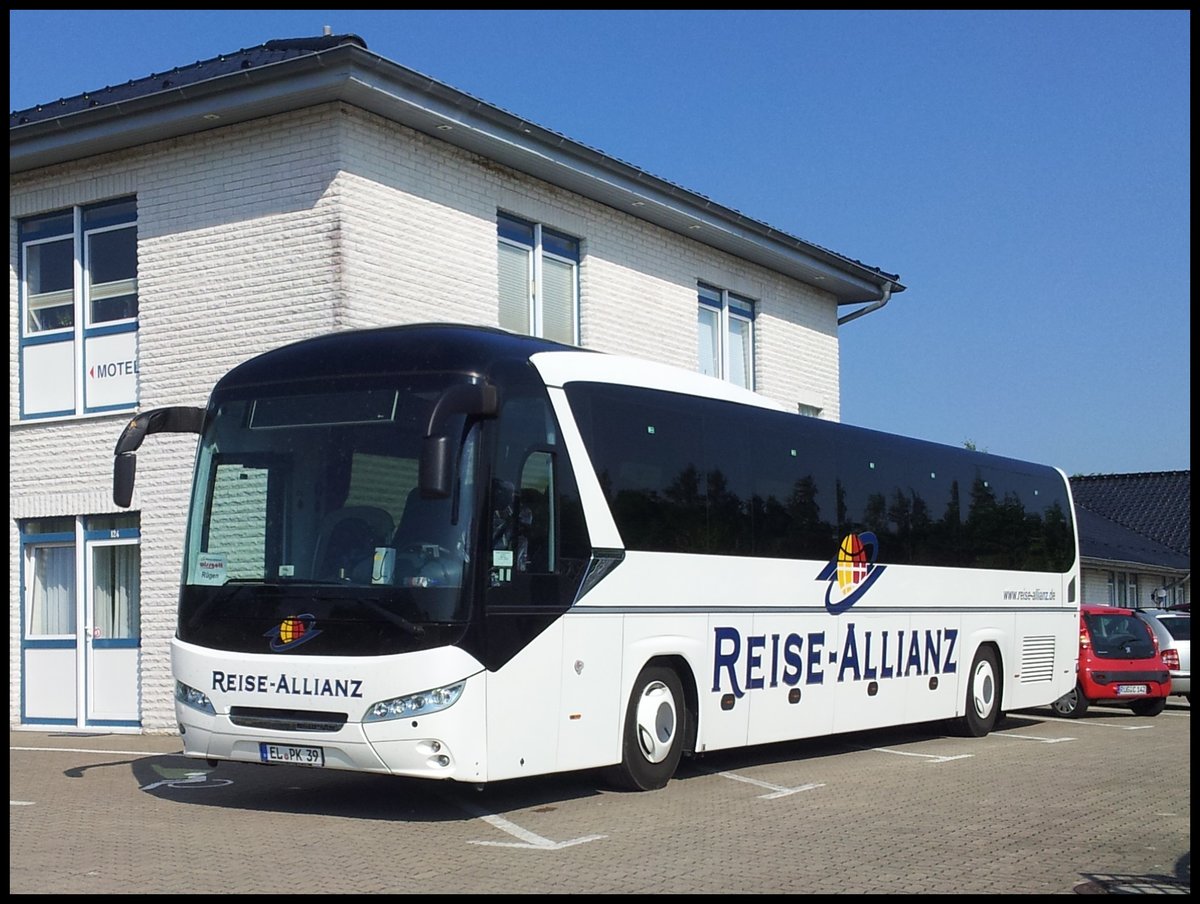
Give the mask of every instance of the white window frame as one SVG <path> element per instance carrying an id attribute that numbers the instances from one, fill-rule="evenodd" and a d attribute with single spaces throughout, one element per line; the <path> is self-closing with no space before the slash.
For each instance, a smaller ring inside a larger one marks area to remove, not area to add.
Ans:
<path id="1" fill-rule="evenodd" d="M 45 539 L 37 535 L 30 535 L 24 544 L 24 637 L 31 639 L 48 640 L 74 637 L 76 632 L 78 587 L 79 582 L 78 547 L 74 539 L 66 539 L 54 534 L 52 539 Z M 66 590 L 68 597 L 63 613 L 69 621 L 70 630 L 52 631 L 40 630 L 37 626 L 39 610 L 37 606 L 46 604 L 46 596 L 37 579 L 37 565 L 41 556 L 51 550 L 59 550 L 69 553 L 71 585 Z"/>
<path id="2" fill-rule="evenodd" d="M 87 386 L 88 350 L 109 343 L 101 353 L 112 353 L 116 342 L 124 374 L 136 374 L 136 337 L 139 321 L 137 309 L 138 277 L 136 267 L 133 276 L 92 286 L 92 237 L 122 230 L 132 230 L 136 262 L 137 228 L 136 197 L 127 196 L 22 218 L 19 230 L 19 326 L 21 399 L 19 419 L 25 421 L 84 416 L 136 409 L 136 375 L 133 379 L 131 398 L 122 387 L 114 399 L 100 392 L 90 399 Z M 72 286 L 49 293 L 39 293 L 41 307 L 72 305 L 72 324 L 50 329 L 32 329 L 30 319 L 31 293 L 30 249 L 58 242 L 72 243 Z M 63 405 L 40 406 L 30 401 L 25 387 L 40 384 L 26 383 L 66 369 L 68 359 L 73 372 L 61 380 Z M 135 299 L 134 316 L 96 321 L 92 315 L 93 300 L 132 294 Z M 31 236 L 25 233 L 26 226 L 60 217 L 71 220 L 58 231 L 33 231 Z M 38 365 L 30 365 L 29 358 L 50 351 L 61 363 L 47 365 L 43 356 Z M 73 386 L 73 401 L 69 401 L 65 386 Z M 95 212 L 97 221 L 89 223 L 87 218 Z M 120 208 L 131 204 L 132 214 Z"/>
<path id="3" fill-rule="evenodd" d="M 22 338 L 36 337 L 48 337 L 72 334 L 78 326 L 79 302 L 78 296 L 80 283 L 77 260 L 71 288 L 33 294 L 29 287 L 30 266 L 29 259 L 31 249 L 73 240 L 72 233 L 63 233 L 25 241 L 21 245 L 21 302 L 20 334 Z M 40 329 L 31 329 L 32 311 L 62 307 L 71 306 L 74 318 L 70 326 Z M 78 229 L 78 215 L 76 215 L 76 229 Z M 38 303 L 32 302 L 36 296 Z"/>
<path id="4" fill-rule="evenodd" d="M 501 211 L 497 217 L 530 230 L 530 238 L 527 242 L 503 233 L 503 224 L 498 227 L 498 244 L 519 250 L 526 255 L 528 297 L 527 322 L 529 335 L 569 342 L 574 345 L 579 345 L 580 325 L 579 309 L 580 305 L 579 276 L 581 252 L 581 240 L 560 231 L 546 228 L 543 224 L 527 220 Z M 546 336 L 544 285 L 545 264 L 548 260 L 568 267 L 571 296 L 569 302 L 571 322 L 571 336 L 567 337 Z M 548 235 L 561 242 L 575 245 L 576 259 L 555 252 L 546 247 Z M 513 328 L 500 321 L 500 327 L 509 329 Z"/>
<path id="5" fill-rule="evenodd" d="M 697 352 L 700 357 L 699 370 L 714 376 L 751 390 L 755 390 L 755 334 L 754 325 L 756 302 L 751 299 L 701 281 L 698 285 L 698 321 Z M 701 341 L 703 337 L 703 314 L 715 318 L 716 332 L 714 339 L 715 360 L 706 368 Z M 737 381 L 733 349 L 741 345 L 735 331 L 745 329 L 746 360 L 742 362 L 745 381 Z"/>
<path id="6" fill-rule="evenodd" d="M 138 279 L 136 273 L 131 277 L 105 283 L 94 283 L 91 278 L 91 239 L 96 235 L 124 230 L 134 231 L 134 245 L 136 254 L 136 222 L 100 226 L 83 231 L 83 249 L 84 265 L 80 280 L 83 295 L 82 305 L 85 316 L 84 323 L 86 329 L 132 324 L 137 324 L 138 316 L 95 321 L 93 317 L 93 301 L 126 295 L 138 295 Z"/>

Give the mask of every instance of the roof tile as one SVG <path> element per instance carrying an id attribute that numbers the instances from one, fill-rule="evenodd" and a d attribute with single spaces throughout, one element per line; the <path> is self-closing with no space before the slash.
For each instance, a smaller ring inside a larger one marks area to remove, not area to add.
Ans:
<path id="1" fill-rule="evenodd" d="M 1093 514 L 1129 532 L 1122 542 L 1110 527 L 1104 527 L 1102 522 L 1080 516 L 1081 547 L 1084 555 L 1117 559 L 1128 553 L 1130 561 L 1142 561 L 1147 546 L 1137 538 L 1146 539 L 1184 557 L 1190 564 L 1190 470 L 1078 476 L 1070 478 L 1076 508 Z M 1110 550 L 1111 555 L 1092 551 L 1102 547 Z"/>

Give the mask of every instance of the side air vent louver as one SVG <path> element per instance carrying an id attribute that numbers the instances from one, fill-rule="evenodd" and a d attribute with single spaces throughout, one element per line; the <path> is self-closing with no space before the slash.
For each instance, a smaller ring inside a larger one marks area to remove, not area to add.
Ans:
<path id="1" fill-rule="evenodd" d="M 1054 636 L 1032 636 L 1023 638 L 1021 654 L 1020 680 L 1022 684 L 1035 682 L 1052 681 L 1054 668 Z"/>

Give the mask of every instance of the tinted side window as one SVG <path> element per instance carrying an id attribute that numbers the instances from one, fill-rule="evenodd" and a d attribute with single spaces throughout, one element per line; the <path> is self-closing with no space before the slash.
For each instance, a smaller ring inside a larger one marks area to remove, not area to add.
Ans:
<path id="1" fill-rule="evenodd" d="M 967 518 L 968 536 L 981 567 L 1058 571 L 1065 570 L 1074 558 L 1074 542 L 1067 500 L 1057 473 L 1047 468 L 1040 474 L 1019 466 L 1002 469 L 985 463 L 974 468 L 970 483 Z"/>
<path id="2" fill-rule="evenodd" d="M 953 566 L 968 566 L 972 563 L 962 524 L 961 482 L 954 454 L 932 445 L 920 444 L 910 440 L 851 428 L 839 438 L 839 497 L 842 501 L 840 528 L 842 535 L 867 530 L 875 534 L 879 542 L 879 562 L 884 563 Z"/>
<path id="3" fill-rule="evenodd" d="M 626 546 L 634 550 L 773 557 L 828 559 L 837 548 L 834 479 L 834 449 L 830 443 L 806 435 L 811 429 L 829 427 L 814 421 L 726 402 L 629 387 L 571 383 L 567 391 L 588 451 Z"/>
<path id="4" fill-rule="evenodd" d="M 698 413 L 690 401 L 617 387 L 596 387 L 588 393 L 585 434 L 589 452 L 627 548 L 652 551 L 707 552 L 707 484 L 701 459 Z"/>
<path id="5" fill-rule="evenodd" d="M 839 515 L 836 473 L 836 451 L 829 439 L 829 425 L 811 418 L 800 419 L 789 415 L 764 412 L 753 417 L 754 425 L 742 424 L 730 432 L 736 440 L 752 450 L 751 479 L 753 490 L 749 497 L 755 556 L 828 560 L 837 548 Z"/>
<path id="6" fill-rule="evenodd" d="M 590 456 L 626 546 L 638 550 L 829 560 L 846 534 L 870 531 L 876 535 L 879 563 L 1064 572 L 1074 561 L 1073 532 L 1064 481 L 1054 469 L 1004 460 L 981 453 L 724 401 L 625 386 L 573 383 L 565 388 Z"/>

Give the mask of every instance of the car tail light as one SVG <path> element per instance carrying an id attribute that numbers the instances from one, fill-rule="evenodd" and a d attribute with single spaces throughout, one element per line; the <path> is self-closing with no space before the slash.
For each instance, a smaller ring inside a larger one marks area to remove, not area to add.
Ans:
<path id="1" fill-rule="evenodd" d="M 1080 630 L 1079 641 L 1081 649 L 1086 649 L 1091 646 L 1090 635 L 1085 622 L 1081 617 L 1080 622 Z"/>
<path id="2" fill-rule="evenodd" d="M 1169 670 L 1180 671 L 1180 661 L 1178 651 L 1172 648 L 1162 651 L 1162 660 Z"/>
<path id="3" fill-rule="evenodd" d="M 1147 625 L 1143 624 L 1142 626 L 1151 641 L 1152 647 L 1156 655 L 1162 654 L 1163 652 L 1160 646 L 1157 634 Z"/>

